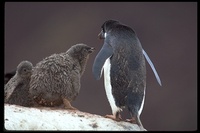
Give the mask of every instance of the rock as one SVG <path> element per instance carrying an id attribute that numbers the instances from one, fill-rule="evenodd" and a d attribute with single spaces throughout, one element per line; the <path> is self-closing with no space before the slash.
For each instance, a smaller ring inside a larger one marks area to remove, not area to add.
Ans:
<path id="1" fill-rule="evenodd" d="M 34 108 L 36 107 L 25 107 L 16 105 L 4 104 L 4 128 L 7 130 L 55 130 L 76 131 L 141 131 L 138 125 L 127 122 L 121 121 L 122 122 L 117 122 L 99 115 L 83 112 L 76 110 L 69 110 L 56 108 L 40 107 Z"/>

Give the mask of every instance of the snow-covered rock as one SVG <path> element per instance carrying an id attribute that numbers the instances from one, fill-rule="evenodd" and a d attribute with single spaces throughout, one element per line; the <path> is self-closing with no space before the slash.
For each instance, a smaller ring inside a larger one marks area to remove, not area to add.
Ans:
<path id="1" fill-rule="evenodd" d="M 113 120 L 107 118 L 101 117 L 103 116 L 88 113 L 79 111 L 60 109 L 55 109 L 44 107 L 37 108 L 31 107 L 24 107 L 16 105 L 14 105 L 4 104 L 4 126 L 5 130 L 55 130 L 76 131 L 128 131 L 139 131 L 141 130 L 138 125 L 126 122 L 120 121 L 122 122 L 117 122 Z"/>

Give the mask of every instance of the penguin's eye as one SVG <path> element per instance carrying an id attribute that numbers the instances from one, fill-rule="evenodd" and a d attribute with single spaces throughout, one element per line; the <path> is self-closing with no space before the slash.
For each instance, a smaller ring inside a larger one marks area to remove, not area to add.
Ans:
<path id="1" fill-rule="evenodd" d="M 27 69 L 24 68 L 23 71 L 26 72 L 27 72 Z"/>
<path id="2" fill-rule="evenodd" d="M 103 27 L 102 29 L 103 33 L 105 33 L 105 29 Z"/>

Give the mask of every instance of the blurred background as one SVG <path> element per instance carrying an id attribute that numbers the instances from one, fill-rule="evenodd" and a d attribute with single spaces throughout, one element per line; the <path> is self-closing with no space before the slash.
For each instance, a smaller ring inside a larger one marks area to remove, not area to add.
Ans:
<path id="1" fill-rule="evenodd" d="M 92 74 L 92 65 L 95 57 L 102 46 L 103 41 L 96 38 L 101 29 L 101 26 L 106 20 L 111 19 L 119 20 L 120 22 L 129 26 L 135 30 L 141 42 L 143 47 L 148 54 L 154 64 L 162 82 L 162 87 L 158 84 L 154 75 L 149 65 L 147 63 L 147 85 L 146 96 L 143 111 L 141 115 L 141 120 L 145 128 L 150 131 L 189 131 L 197 129 L 197 2 L 122 2 L 93 2 L 55 2 L 51 3 L 47 2 L 5 2 L 5 50 L 4 73 L 10 72 L 16 69 L 17 65 L 23 60 L 28 60 L 35 64 L 51 54 L 64 52 L 77 43 L 84 43 L 96 48 L 95 52 L 91 54 L 84 74 L 81 80 L 81 90 L 79 95 L 72 105 L 82 111 L 100 115 L 111 114 L 111 109 L 106 96 L 103 79 L 96 81 Z M 125 119 L 130 117 L 129 112 L 125 109 L 121 116 Z"/>

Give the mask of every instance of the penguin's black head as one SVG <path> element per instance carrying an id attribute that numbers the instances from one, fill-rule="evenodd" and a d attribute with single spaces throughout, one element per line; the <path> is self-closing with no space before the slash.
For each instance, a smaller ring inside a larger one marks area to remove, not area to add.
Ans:
<path id="1" fill-rule="evenodd" d="M 98 36 L 100 40 L 101 39 L 105 39 L 106 37 L 107 32 L 109 32 L 109 30 L 110 30 L 118 24 L 119 24 L 119 21 L 113 20 L 108 20 L 106 21 L 105 21 L 101 27 L 102 29 Z"/>
<path id="2" fill-rule="evenodd" d="M 27 77 L 31 75 L 32 70 L 33 66 L 31 62 L 27 61 L 22 61 L 17 67 L 17 73 L 22 77 Z"/>

